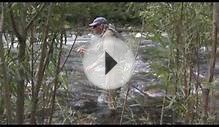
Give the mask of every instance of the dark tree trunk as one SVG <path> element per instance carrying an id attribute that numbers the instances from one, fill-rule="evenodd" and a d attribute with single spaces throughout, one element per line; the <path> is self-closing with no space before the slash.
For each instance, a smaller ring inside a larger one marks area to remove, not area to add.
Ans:
<path id="1" fill-rule="evenodd" d="M 4 88 L 4 106 L 6 110 L 7 124 L 12 122 L 11 104 L 10 91 L 10 82 L 8 76 L 7 64 L 6 63 L 4 53 L 5 55 L 4 50 L 4 45 L 2 40 L 3 30 L 4 14 L 4 7 L 2 2 L 1 10 L 1 14 L 0 27 L 0 54 L 1 68 L 2 72 L 1 72 L 3 75 L 3 79 L 2 83 Z"/>

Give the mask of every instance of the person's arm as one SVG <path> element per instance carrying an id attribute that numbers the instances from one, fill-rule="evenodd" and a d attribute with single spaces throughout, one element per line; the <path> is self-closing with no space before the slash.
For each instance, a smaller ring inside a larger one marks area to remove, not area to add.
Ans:
<path id="1" fill-rule="evenodd" d="M 103 62 L 104 62 L 104 53 L 106 52 L 102 53 L 94 63 L 86 68 L 86 71 L 92 70 L 94 68 L 99 64 Z"/>

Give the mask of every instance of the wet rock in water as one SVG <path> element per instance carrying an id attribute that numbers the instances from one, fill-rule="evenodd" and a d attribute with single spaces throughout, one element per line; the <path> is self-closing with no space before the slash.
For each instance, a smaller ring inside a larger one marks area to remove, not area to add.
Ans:
<path id="1" fill-rule="evenodd" d="M 105 103 L 106 105 L 107 101 L 107 95 L 103 93 L 101 93 L 98 97 L 97 102 L 101 104 L 104 104 Z"/>
<path id="2" fill-rule="evenodd" d="M 138 56 L 135 61 L 134 68 L 134 73 L 139 73 L 143 72 L 147 73 L 151 71 L 150 64 L 147 62 L 148 63 L 144 62 L 143 62 L 142 58 L 139 56 Z"/>
<path id="3" fill-rule="evenodd" d="M 110 110 L 105 106 L 106 107 L 102 107 L 102 109 L 97 111 L 96 114 L 97 121 L 96 122 L 100 124 L 119 124 L 119 120 L 120 120 L 121 113 L 115 110 Z"/>
<path id="4" fill-rule="evenodd" d="M 81 100 L 77 102 L 76 102 L 73 107 L 75 110 L 79 110 L 80 112 L 90 114 L 96 111 L 98 107 L 97 106 L 97 102 L 94 100 Z"/>

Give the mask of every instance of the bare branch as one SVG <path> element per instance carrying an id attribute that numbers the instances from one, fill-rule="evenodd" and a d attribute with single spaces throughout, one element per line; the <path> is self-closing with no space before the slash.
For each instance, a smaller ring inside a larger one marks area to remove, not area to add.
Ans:
<path id="1" fill-rule="evenodd" d="M 69 57 L 71 52 L 72 52 L 74 46 L 77 38 L 78 37 L 78 33 L 77 33 L 74 40 L 73 44 L 69 52 L 67 57 L 64 62 L 60 70 L 62 70 Z"/>

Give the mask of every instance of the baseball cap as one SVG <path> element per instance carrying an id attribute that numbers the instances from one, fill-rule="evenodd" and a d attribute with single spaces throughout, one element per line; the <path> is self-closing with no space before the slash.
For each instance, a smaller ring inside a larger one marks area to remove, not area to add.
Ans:
<path id="1" fill-rule="evenodd" d="M 108 23 L 106 19 L 103 17 L 98 17 L 96 18 L 95 18 L 93 22 L 90 24 L 88 25 L 91 27 L 95 26 L 96 25 L 103 24 L 107 24 Z"/>

